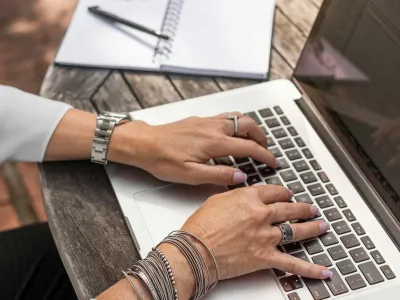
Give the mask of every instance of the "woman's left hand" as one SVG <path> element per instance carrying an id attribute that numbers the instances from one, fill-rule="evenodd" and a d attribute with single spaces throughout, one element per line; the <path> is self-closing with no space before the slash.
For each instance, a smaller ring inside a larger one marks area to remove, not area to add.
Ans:
<path id="1" fill-rule="evenodd" d="M 156 177 L 165 181 L 190 184 L 194 185 L 209 183 L 224 185 L 232 185 L 244 182 L 247 177 L 242 171 L 233 167 L 220 165 L 216 166 L 207 164 L 210 159 L 229 156 L 230 155 L 236 158 L 250 157 L 264 163 L 273 168 L 277 168 L 277 162 L 272 153 L 267 150 L 267 139 L 264 132 L 253 119 L 236 112 L 223 114 L 211 117 L 192 117 L 164 125 L 153 126 L 141 121 L 133 121 L 116 128 L 111 139 L 108 159 L 115 162 L 136 166 L 147 171 Z M 238 132 L 234 137 L 234 122 L 226 117 L 234 115 L 238 116 Z"/>

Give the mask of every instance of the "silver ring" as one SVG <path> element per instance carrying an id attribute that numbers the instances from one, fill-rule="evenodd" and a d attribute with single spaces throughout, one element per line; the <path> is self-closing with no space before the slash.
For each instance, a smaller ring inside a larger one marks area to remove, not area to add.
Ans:
<path id="1" fill-rule="evenodd" d="M 283 223 L 283 224 L 276 225 L 280 230 L 282 234 L 282 236 L 281 240 L 279 244 L 283 245 L 284 244 L 292 243 L 294 239 L 294 233 L 292 228 L 290 225 L 286 224 Z"/>
<path id="2" fill-rule="evenodd" d="M 226 118 L 229 120 L 235 121 L 234 122 L 234 132 L 233 136 L 237 136 L 238 130 L 238 116 L 230 116 Z"/>

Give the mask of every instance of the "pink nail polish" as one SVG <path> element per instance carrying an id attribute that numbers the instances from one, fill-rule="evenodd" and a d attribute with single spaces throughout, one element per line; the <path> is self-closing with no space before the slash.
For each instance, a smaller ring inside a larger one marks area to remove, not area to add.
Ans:
<path id="1" fill-rule="evenodd" d="M 330 226 L 329 224 L 325 222 L 321 222 L 319 225 L 321 233 L 322 232 L 327 232 L 325 231 L 329 230 Z"/>
<path id="2" fill-rule="evenodd" d="M 234 183 L 238 184 L 241 183 L 245 182 L 247 179 L 247 175 L 245 173 L 241 172 L 235 172 L 233 178 Z"/>
<path id="3" fill-rule="evenodd" d="M 315 216 L 318 212 L 319 211 L 317 207 L 313 205 L 312 205 L 310 209 L 312 215 Z"/>
<path id="4" fill-rule="evenodd" d="M 321 273 L 321 277 L 325 279 L 325 278 L 329 278 L 332 277 L 333 273 L 331 271 L 327 270 L 322 270 Z"/>

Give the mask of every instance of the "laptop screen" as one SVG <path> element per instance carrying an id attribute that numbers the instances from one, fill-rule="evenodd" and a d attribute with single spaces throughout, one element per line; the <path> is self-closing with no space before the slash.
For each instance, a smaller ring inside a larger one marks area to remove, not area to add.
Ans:
<path id="1" fill-rule="evenodd" d="M 325 0 L 306 45 L 295 69 L 294 76 L 351 155 L 365 175 L 380 194 L 396 218 L 400 223 L 400 53 L 400 0 Z"/>

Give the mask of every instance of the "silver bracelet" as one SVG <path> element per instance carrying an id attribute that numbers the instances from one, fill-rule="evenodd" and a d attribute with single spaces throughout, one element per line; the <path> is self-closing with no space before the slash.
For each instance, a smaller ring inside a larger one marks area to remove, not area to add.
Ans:
<path id="1" fill-rule="evenodd" d="M 144 300 L 141 294 L 138 290 L 134 284 L 134 283 L 128 274 L 124 271 L 122 271 L 123 274 L 126 279 L 127 279 L 135 293 L 139 298 L 139 300 Z"/>

